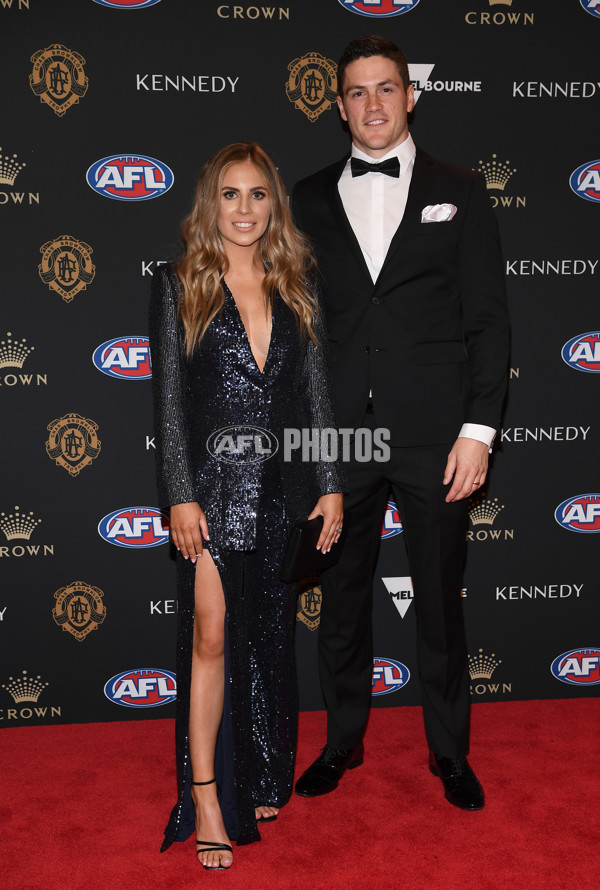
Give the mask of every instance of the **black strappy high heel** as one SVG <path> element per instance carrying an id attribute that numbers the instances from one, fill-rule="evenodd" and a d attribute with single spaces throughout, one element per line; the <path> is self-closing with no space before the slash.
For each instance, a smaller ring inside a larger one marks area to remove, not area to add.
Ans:
<path id="1" fill-rule="evenodd" d="M 196 854 L 215 851 L 220 852 L 225 852 L 227 851 L 233 854 L 233 850 L 231 846 L 225 843 L 211 842 L 196 840 L 197 848 Z M 224 866 L 220 864 L 217 866 L 208 866 L 201 863 L 206 870 L 211 871 L 227 870 L 232 866 Z M 190 784 L 201 786 L 216 783 L 216 778 L 205 782 L 195 782 L 190 779 Z M 202 845 L 201 849 L 198 849 L 198 845 Z M 205 846 L 209 844 L 212 846 Z"/>

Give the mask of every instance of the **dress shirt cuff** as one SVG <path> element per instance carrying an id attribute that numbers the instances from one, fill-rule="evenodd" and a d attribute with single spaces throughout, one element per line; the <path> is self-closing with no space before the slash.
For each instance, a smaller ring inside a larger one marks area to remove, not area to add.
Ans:
<path id="1" fill-rule="evenodd" d="M 486 425 L 471 423 L 464 423 L 459 433 L 459 437 L 471 438 L 481 442 L 487 445 L 490 452 L 492 451 L 492 445 L 496 435 L 496 430 Z"/>

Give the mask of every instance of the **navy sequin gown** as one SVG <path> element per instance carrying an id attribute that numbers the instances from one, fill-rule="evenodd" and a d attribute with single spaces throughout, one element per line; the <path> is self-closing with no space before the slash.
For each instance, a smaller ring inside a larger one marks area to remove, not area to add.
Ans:
<path id="1" fill-rule="evenodd" d="M 210 536 L 210 551 L 220 573 L 226 604 L 225 707 L 217 744 L 215 768 L 222 812 L 229 837 L 241 844 L 260 839 L 253 808 L 258 805 L 283 806 L 291 796 L 297 726 L 297 691 L 294 649 L 295 586 L 280 583 L 279 571 L 290 524 L 309 515 L 320 495 L 343 490 L 339 464 L 322 460 L 302 462 L 299 450 L 285 455 L 283 430 L 335 428 L 325 366 L 323 327 L 317 320 L 318 349 L 309 338 L 300 338 L 294 315 L 278 295 L 273 305 L 271 342 L 262 374 L 256 364 L 235 301 L 225 285 L 225 303 L 190 360 L 185 355 L 182 325 L 176 310 L 181 288 L 174 266 L 160 267 L 153 277 L 150 326 L 160 506 L 197 501 L 206 513 Z M 165 831 L 164 850 L 175 840 L 184 840 L 194 832 L 195 818 L 188 780 L 191 776 L 188 742 L 189 705 L 194 611 L 194 565 L 178 556 L 178 590 L 176 746 L 178 798 Z M 275 455 L 267 460 L 234 462 L 215 458 L 205 444 L 213 433 L 228 427 L 260 427 L 274 435 L 280 445 Z"/>

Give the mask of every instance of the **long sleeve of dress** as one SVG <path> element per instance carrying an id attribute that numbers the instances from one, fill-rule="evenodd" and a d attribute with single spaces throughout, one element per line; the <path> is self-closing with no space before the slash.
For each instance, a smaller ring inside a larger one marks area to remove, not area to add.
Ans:
<path id="1" fill-rule="evenodd" d="M 337 437 L 337 426 L 332 399 L 332 392 L 326 360 L 327 336 L 323 310 L 319 301 L 314 327 L 317 344 L 309 340 L 307 345 L 303 371 L 302 385 L 307 395 L 310 424 L 313 430 L 335 430 L 334 441 Z M 346 486 L 341 461 L 341 446 L 338 458 L 333 460 L 326 459 L 328 455 L 321 450 L 321 457 L 315 468 L 318 488 L 320 495 L 336 492 L 343 492 Z"/>
<path id="2" fill-rule="evenodd" d="M 182 329 L 177 317 L 177 281 L 175 273 L 164 268 L 159 268 L 153 277 L 150 307 L 150 338 L 157 460 L 158 491 L 161 506 L 171 506 L 175 504 L 196 501 L 196 496 L 191 461 L 189 439 L 185 413 L 186 370 L 182 339 Z"/>

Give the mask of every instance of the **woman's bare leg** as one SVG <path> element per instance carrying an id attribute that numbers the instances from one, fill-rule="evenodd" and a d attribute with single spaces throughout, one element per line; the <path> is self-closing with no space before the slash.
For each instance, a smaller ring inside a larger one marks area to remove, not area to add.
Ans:
<path id="1" fill-rule="evenodd" d="M 195 579 L 195 611 L 189 721 L 189 743 L 193 782 L 207 782 L 215 777 L 215 752 L 217 735 L 223 713 L 224 679 L 224 639 L 225 601 L 219 573 L 210 553 L 205 549 L 202 557 L 197 559 Z M 217 797 L 216 783 L 205 785 L 192 785 L 192 795 L 196 812 L 196 836 L 199 840 L 230 844 L 223 821 Z M 199 861 L 208 867 L 231 866 L 233 859 L 229 851 L 204 852 L 200 845 L 197 849 Z"/>

